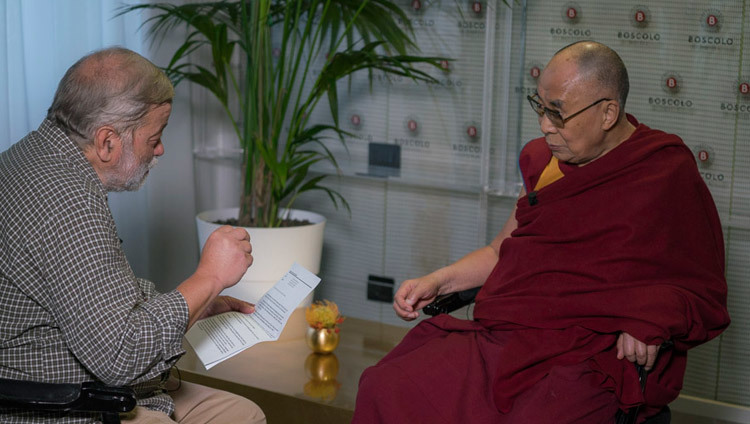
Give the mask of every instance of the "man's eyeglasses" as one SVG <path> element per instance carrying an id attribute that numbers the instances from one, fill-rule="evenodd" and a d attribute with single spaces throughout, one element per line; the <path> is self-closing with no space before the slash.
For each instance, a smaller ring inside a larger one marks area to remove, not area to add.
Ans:
<path id="1" fill-rule="evenodd" d="M 563 118 L 559 111 L 553 110 L 546 107 L 539 101 L 538 93 L 531 96 L 526 96 L 533 110 L 541 117 L 546 114 L 547 118 L 551 121 L 554 126 L 559 128 L 563 128 L 565 123 L 592 107 L 604 101 L 613 100 L 608 98 L 602 98 L 565 118 Z"/>

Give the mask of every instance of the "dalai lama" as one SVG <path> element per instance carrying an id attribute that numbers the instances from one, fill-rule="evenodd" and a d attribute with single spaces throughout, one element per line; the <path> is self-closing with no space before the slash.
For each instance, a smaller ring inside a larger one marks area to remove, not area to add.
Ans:
<path id="1" fill-rule="evenodd" d="M 714 202 L 698 171 L 693 155 L 678 136 L 650 128 L 624 112 L 629 85 L 626 67 L 615 51 L 600 43 L 585 41 L 568 45 L 553 56 L 538 79 L 537 93 L 527 99 L 538 118 L 543 137 L 528 142 L 518 158 L 524 185 L 511 216 L 493 242 L 450 265 L 419 278 L 404 281 L 395 295 L 394 310 L 405 320 L 417 319 L 420 309 L 440 295 L 479 286 L 473 320 L 460 320 L 445 314 L 420 322 L 381 362 L 362 373 L 353 423 L 612 423 L 618 410 L 640 405 L 640 421 L 676 398 L 682 385 L 688 350 L 717 336 L 729 325 L 722 230 Z M 633 361 L 649 370 L 646 389 L 642 392 Z"/>

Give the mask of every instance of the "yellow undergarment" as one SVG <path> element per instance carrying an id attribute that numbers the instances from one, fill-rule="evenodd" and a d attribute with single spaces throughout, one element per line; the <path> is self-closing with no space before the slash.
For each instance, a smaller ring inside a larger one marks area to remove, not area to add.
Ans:
<path id="1" fill-rule="evenodd" d="M 534 191 L 537 191 L 548 185 L 553 183 L 563 177 L 564 175 L 560 169 L 557 157 L 552 156 L 552 158 L 543 171 L 537 183 L 534 188 Z"/>

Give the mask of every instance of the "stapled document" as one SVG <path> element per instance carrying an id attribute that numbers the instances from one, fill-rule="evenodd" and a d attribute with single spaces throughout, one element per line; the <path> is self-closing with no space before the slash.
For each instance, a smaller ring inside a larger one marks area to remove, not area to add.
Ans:
<path id="1" fill-rule="evenodd" d="M 228 312 L 198 321 L 186 334 L 186 338 L 207 370 L 225 360 L 260 342 L 277 340 L 291 314 L 304 298 L 310 294 L 320 281 L 320 278 L 295 262 L 287 273 L 256 303 L 254 312 L 248 315 L 237 312 Z"/>

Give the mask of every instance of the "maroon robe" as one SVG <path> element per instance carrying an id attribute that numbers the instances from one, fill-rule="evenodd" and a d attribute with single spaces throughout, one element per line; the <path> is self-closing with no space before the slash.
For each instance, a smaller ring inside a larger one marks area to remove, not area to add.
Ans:
<path id="1" fill-rule="evenodd" d="M 475 300 L 474 323 L 441 316 L 422 322 L 385 358 L 361 379 L 391 364 L 411 387 L 399 395 L 410 399 L 395 406 L 403 410 L 408 403 L 431 405 L 445 422 L 498 422 L 489 409 L 495 408 L 500 416 L 512 410 L 514 399 L 547 376 L 553 368 L 585 364 L 601 376 L 596 383 L 615 394 L 623 408 L 644 402 L 634 367 L 628 360 L 616 360 L 616 339 L 623 331 L 650 345 L 673 341 L 674 348 L 661 352 L 647 383 L 644 414 L 673 401 L 681 388 L 688 349 L 716 337 L 730 323 L 726 307 L 723 240 L 720 223 L 713 200 L 698 171 L 692 153 L 677 136 L 653 130 L 629 117 L 637 128 L 630 138 L 602 157 L 581 168 L 561 163 L 565 177 L 518 201 L 516 217 L 519 227 L 501 244 L 500 259 Z M 533 187 L 551 156 L 543 137 L 526 144 L 519 161 L 527 189 Z M 465 391 L 441 385 L 440 372 L 461 383 Z M 490 404 L 485 412 L 473 407 L 454 413 L 450 410 L 472 402 Z M 374 394 L 359 392 L 357 408 Z M 470 390 L 481 379 L 489 380 L 476 394 Z M 478 401 L 487 387 L 491 400 Z M 411 416 L 405 411 L 394 411 L 394 417 Z"/>

